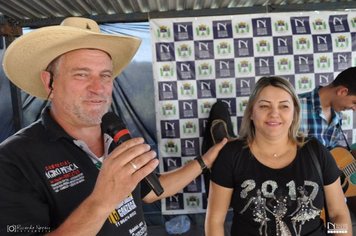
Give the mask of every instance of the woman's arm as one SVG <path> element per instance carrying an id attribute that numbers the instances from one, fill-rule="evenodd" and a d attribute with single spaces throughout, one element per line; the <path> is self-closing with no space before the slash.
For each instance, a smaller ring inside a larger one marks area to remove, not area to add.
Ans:
<path id="1" fill-rule="evenodd" d="M 208 205 L 206 214 L 205 225 L 205 236 L 224 236 L 224 224 L 226 216 L 230 203 L 233 191 L 233 189 L 228 188 L 218 185 L 211 181 L 210 182 L 210 191 L 208 199 Z"/>
<path id="2" fill-rule="evenodd" d="M 348 234 L 344 234 L 346 233 L 340 234 L 335 234 L 337 235 L 344 236 L 348 235 L 351 236 L 352 234 L 352 227 L 350 215 L 348 208 L 345 201 L 345 197 L 343 193 L 342 188 L 340 184 L 340 178 L 338 178 L 335 182 L 329 185 L 324 186 L 325 195 L 326 199 L 327 207 L 329 218 L 329 222 L 333 224 L 338 227 L 347 227 Z"/>

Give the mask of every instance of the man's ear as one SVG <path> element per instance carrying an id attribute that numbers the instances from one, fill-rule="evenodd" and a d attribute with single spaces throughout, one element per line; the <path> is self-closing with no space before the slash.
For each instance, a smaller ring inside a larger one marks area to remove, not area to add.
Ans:
<path id="1" fill-rule="evenodd" d="M 336 89 L 336 94 L 339 96 L 347 96 L 349 92 L 348 90 L 349 89 L 344 86 L 338 86 Z"/>
<path id="2" fill-rule="evenodd" d="M 45 89 L 48 95 L 53 89 L 53 79 L 51 73 L 47 71 L 42 71 L 40 75 L 41 76 L 41 80 Z"/>

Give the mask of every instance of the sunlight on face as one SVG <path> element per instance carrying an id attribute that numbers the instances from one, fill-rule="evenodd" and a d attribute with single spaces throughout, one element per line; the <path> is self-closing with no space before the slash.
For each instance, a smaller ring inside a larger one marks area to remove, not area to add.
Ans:
<path id="1" fill-rule="evenodd" d="M 55 77 L 54 82 L 53 97 L 52 101 L 57 111 L 56 116 L 60 116 L 64 120 L 71 123 L 85 125 L 97 125 L 101 123 L 101 118 L 109 109 L 112 99 L 112 89 L 113 85 L 112 70 L 112 63 L 110 57 L 104 52 L 99 50 L 83 49 L 68 52 L 60 58 L 58 66 L 58 73 Z"/>
<path id="2" fill-rule="evenodd" d="M 256 131 L 256 139 L 259 134 L 269 138 L 274 137 L 279 138 L 288 136 L 288 132 L 293 120 L 294 108 L 294 104 L 291 95 L 283 89 L 271 86 L 266 86 L 261 92 L 257 98 L 253 107 L 251 118 L 254 123 Z"/>

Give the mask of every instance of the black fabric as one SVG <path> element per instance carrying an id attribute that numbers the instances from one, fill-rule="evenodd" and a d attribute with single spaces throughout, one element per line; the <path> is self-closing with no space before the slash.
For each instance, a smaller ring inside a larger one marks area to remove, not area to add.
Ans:
<path id="1" fill-rule="evenodd" d="M 201 152 L 202 154 L 206 153 L 209 149 L 211 147 L 215 144 L 213 139 L 220 140 L 224 137 L 237 137 L 234 133 L 229 110 L 227 104 L 221 101 L 216 101 L 211 108 L 203 137 L 202 148 Z M 204 182 L 206 190 L 206 196 L 208 196 L 209 192 L 210 171 L 203 174 L 204 178 Z M 214 121 L 218 121 L 217 125 L 213 127 Z"/>
<path id="2" fill-rule="evenodd" d="M 322 170 L 324 184 L 328 185 L 336 181 L 340 173 L 334 159 L 326 149 L 316 139 L 312 139 L 306 144 L 297 150 L 296 158 L 286 167 L 279 169 L 273 169 L 266 166 L 259 162 L 253 155 L 243 141 L 238 140 L 227 143 L 220 153 L 212 168 L 211 176 L 211 180 L 215 183 L 221 186 L 233 189 L 232 202 L 231 202 L 234 212 L 231 235 L 259 235 L 259 230 L 266 231 L 268 235 L 277 235 L 282 232 L 275 226 L 280 225 L 285 225 L 292 235 L 297 235 L 292 223 L 295 222 L 296 230 L 301 229 L 301 235 L 325 235 L 323 223 L 319 218 L 318 211 L 322 209 L 324 205 L 324 197 L 321 180 L 313 164 L 308 150 L 307 145 L 311 146 L 315 152 Z M 310 200 L 304 209 L 308 211 L 306 215 L 298 206 L 298 198 L 302 202 L 304 192 L 304 198 Z M 278 219 L 276 209 L 281 209 L 281 211 Z M 266 224 L 262 226 L 262 219 L 266 220 Z"/>
<path id="3" fill-rule="evenodd" d="M 48 108 L 42 113 L 42 119 L 30 126 L 20 131 L 16 134 L 3 142 L 0 147 L 0 235 L 5 235 L 13 225 L 24 227 L 28 226 L 41 227 L 45 230 L 54 229 L 62 223 L 68 216 L 92 191 L 99 171 L 85 152 L 73 143 L 73 139 L 50 117 Z M 134 191 L 111 213 L 98 235 L 132 235 L 141 231 L 142 235 L 146 235 L 147 228 L 144 220 L 141 196 L 145 196 L 149 190 L 147 187 L 143 194 L 139 184 Z M 24 232 L 24 235 L 33 235 L 46 233 L 45 232 Z M 105 195 L 102 200 L 105 201 Z"/>

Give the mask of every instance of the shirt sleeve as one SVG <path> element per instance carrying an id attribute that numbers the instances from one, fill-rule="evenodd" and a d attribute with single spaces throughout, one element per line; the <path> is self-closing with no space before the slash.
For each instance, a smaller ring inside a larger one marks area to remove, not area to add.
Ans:
<path id="1" fill-rule="evenodd" d="M 223 149 L 220 152 L 212 167 L 211 172 L 211 180 L 215 183 L 221 186 L 229 188 L 233 188 L 234 186 L 234 168 L 236 160 L 237 157 L 238 159 L 239 154 L 241 151 L 241 141 L 232 141 L 225 145 Z"/>
<path id="2" fill-rule="evenodd" d="M 316 139 L 313 138 L 312 141 L 316 145 L 313 147 L 316 147 L 318 154 L 319 161 L 321 164 L 321 166 L 323 174 L 323 179 L 324 185 L 328 185 L 334 183 L 337 179 L 342 173 L 342 172 L 338 167 L 334 158 L 331 154 L 329 150 Z"/>

